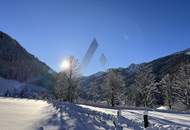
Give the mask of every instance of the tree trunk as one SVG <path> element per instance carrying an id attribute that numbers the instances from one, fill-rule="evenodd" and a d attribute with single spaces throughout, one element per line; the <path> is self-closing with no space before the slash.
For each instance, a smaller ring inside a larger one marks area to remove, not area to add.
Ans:
<path id="1" fill-rule="evenodd" d="M 112 92 L 111 99 L 111 106 L 114 107 L 115 106 L 114 95 Z"/>
<path id="2" fill-rule="evenodd" d="M 171 102 L 169 99 L 168 104 L 170 111 L 172 107 Z"/>
<path id="3" fill-rule="evenodd" d="M 171 103 L 172 97 L 172 87 L 173 86 L 169 85 L 168 98 L 168 104 L 170 111 L 172 107 Z"/>

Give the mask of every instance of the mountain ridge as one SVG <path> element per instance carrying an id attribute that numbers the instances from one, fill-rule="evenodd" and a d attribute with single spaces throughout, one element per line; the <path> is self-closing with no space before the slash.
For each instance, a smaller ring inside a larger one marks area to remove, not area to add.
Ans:
<path id="1" fill-rule="evenodd" d="M 42 80 L 47 77 L 51 77 L 52 74 L 56 72 L 43 62 L 38 59 L 38 58 L 31 54 L 24 48 L 20 45 L 21 44 L 7 34 L 1 31 L 0 32 L 0 77 L 2 77 L 6 79 L 17 80 L 21 82 L 34 83 L 42 85 Z M 50 87 L 45 85 L 44 85 L 46 87 Z"/>
<path id="2" fill-rule="evenodd" d="M 110 68 L 116 70 L 123 76 L 125 82 L 128 87 L 133 85 L 135 81 L 135 78 L 139 71 L 143 68 L 151 68 L 153 73 L 154 74 L 157 81 L 160 81 L 167 73 L 172 74 L 176 73 L 179 68 L 181 64 L 190 64 L 190 49 L 188 48 L 181 51 L 164 56 L 153 60 L 149 62 L 145 62 L 140 64 L 132 64 L 125 68 Z M 103 84 L 107 71 L 104 71 L 100 76 L 99 73 L 96 73 L 82 79 L 81 85 L 83 90 L 83 94 L 81 94 L 81 97 L 86 98 L 84 97 L 89 97 L 89 100 L 93 100 L 93 97 L 96 96 L 91 94 L 92 91 L 99 91 L 101 95 L 101 89 L 100 89 Z"/>

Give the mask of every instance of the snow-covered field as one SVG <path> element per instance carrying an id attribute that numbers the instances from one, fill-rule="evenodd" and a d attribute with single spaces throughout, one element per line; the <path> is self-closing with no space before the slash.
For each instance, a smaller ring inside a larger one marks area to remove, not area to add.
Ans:
<path id="1" fill-rule="evenodd" d="M 67 103 L 59 103 L 51 104 L 44 101 L 36 100 L 21 99 L 7 98 L 0 98 L 0 130 L 105 130 L 103 129 L 110 130 L 114 130 L 115 128 L 114 122 L 119 125 L 118 130 L 122 127 L 126 130 L 139 130 L 143 129 L 142 117 L 143 115 L 143 110 L 127 110 L 129 109 L 122 110 L 122 116 L 117 119 L 117 110 L 90 106 L 84 105 L 79 105 Z M 152 129 L 159 130 L 190 130 L 190 114 L 182 114 L 161 112 L 153 111 L 149 111 L 149 119 Z"/>
<path id="2" fill-rule="evenodd" d="M 55 110 L 52 105 L 45 103 L 47 102 L 33 100 L 23 99 L 5 98 L 0 98 L 0 130 L 35 130 L 39 128 L 44 124 L 46 120 L 50 118 L 53 113 L 55 113 Z"/>

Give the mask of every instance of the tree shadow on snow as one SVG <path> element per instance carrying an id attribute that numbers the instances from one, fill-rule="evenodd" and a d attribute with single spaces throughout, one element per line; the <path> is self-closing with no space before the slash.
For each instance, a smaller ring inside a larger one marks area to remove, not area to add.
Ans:
<path id="1" fill-rule="evenodd" d="M 106 121 L 111 121 L 113 120 L 113 116 L 106 114 L 90 110 L 90 109 L 79 106 L 71 103 L 62 102 L 60 103 L 54 103 L 54 107 L 58 110 L 58 112 L 52 115 L 50 119 L 45 123 L 44 127 L 53 126 L 59 126 L 59 130 L 92 130 L 101 129 L 112 130 L 116 129 L 112 126 L 108 125 Z"/>
<path id="2" fill-rule="evenodd" d="M 169 121 L 169 120 L 156 117 L 150 116 L 149 114 L 149 119 L 154 122 L 156 122 L 162 125 L 174 125 L 182 127 L 186 127 L 189 128 L 190 126 L 189 125 L 181 124 L 171 121 Z M 133 112 L 129 112 L 132 113 L 138 116 L 138 117 L 142 117 L 144 115 L 137 113 Z M 184 121 L 186 121 L 185 119 Z"/>

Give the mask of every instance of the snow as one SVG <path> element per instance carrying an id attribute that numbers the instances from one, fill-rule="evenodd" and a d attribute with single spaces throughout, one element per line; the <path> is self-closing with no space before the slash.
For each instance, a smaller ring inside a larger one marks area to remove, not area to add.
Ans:
<path id="1" fill-rule="evenodd" d="M 115 125 L 117 126 L 117 130 L 121 129 L 126 130 L 143 130 L 143 116 L 144 110 L 130 109 L 121 109 L 121 116 L 117 116 L 118 109 L 114 109 L 104 108 L 86 105 L 77 104 L 73 104 L 65 102 L 59 102 L 49 103 L 45 101 L 39 100 L 20 99 L 10 98 L 0 98 L 0 128 L 3 130 L 64 130 L 106 130 L 104 129 L 111 130 L 115 130 Z M 149 111 L 148 114 L 149 116 L 150 128 L 147 128 L 147 130 L 169 130 L 167 129 L 176 130 L 190 130 L 190 114 L 186 114 L 178 113 L 167 112 Z"/>
<path id="2" fill-rule="evenodd" d="M 42 99 L 44 97 L 48 97 L 52 96 L 48 93 L 48 90 L 40 86 L 35 85 L 26 83 L 24 83 L 14 80 L 10 80 L 4 79 L 0 77 L 0 96 L 5 96 L 5 94 L 7 91 L 8 89 L 9 93 L 9 96 L 14 97 L 19 97 L 24 89 L 25 89 L 25 97 L 30 98 L 40 98 Z"/>
<path id="3" fill-rule="evenodd" d="M 190 51 L 189 51 L 185 53 L 187 54 L 185 55 L 190 55 Z"/>
<path id="4" fill-rule="evenodd" d="M 174 130 L 177 129 L 190 130 L 190 114 L 170 113 L 164 112 L 150 111 L 148 112 L 149 116 L 149 121 L 151 125 L 151 129 L 163 129 L 165 130 L 170 129 Z M 143 129 L 143 116 L 144 110 L 131 110 L 126 109 L 122 110 L 122 117 L 124 117 L 123 119 L 131 129 Z M 118 110 L 113 109 L 101 108 L 89 106 L 83 105 L 79 105 L 82 106 L 82 107 L 92 109 L 90 110 L 101 112 L 109 114 L 116 115 L 117 111 Z"/>
<path id="5" fill-rule="evenodd" d="M 161 112 L 153 111 L 149 111 L 149 120 L 150 124 L 156 128 L 165 128 L 170 129 L 168 128 L 175 129 L 190 129 L 190 114 L 183 114 L 171 113 Z M 140 123 L 142 122 L 143 112 L 145 111 L 141 110 L 123 110 L 123 116 L 129 118 L 127 119 L 135 120 L 135 121 Z"/>
<path id="6" fill-rule="evenodd" d="M 169 110 L 169 107 L 167 106 L 161 106 L 156 109 L 158 110 Z"/>
<path id="7" fill-rule="evenodd" d="M 3 130 L 35 130 L 40 127 L 43 123 L 45 121 L 55 112 L 55 110 L 52 105 L 49 104 L 43 101 L 37 100 L 20 99 L 8 98 L 0 98 L 0 129 Z"/>

